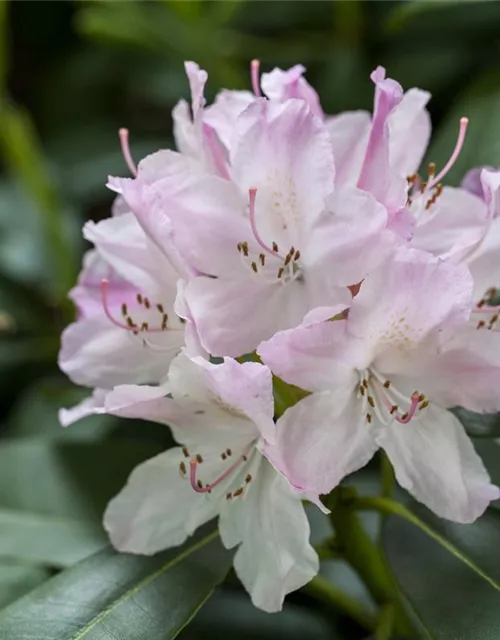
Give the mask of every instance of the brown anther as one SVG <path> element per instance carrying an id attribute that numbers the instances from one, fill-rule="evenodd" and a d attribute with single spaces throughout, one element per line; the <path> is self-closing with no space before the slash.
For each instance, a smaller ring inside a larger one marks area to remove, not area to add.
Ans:
<path id="1" fill-rule="evenodd" d="M 287 266 L 290 262 L 292 258 L 292 254 L 289 252 L 286 256 L 284 262 L 284 266 Z"/>
<path id="2" fill-rule="evenodd" d="M 246 455 L 242 455 L 242 459 L 245 463 L 248 459 Z"/>
<path id="3" fill-rule="evenodd" d="M 227 493 L 226 495 L 226 499 L 229 500 L 233 499 L 232 498 L 232 494 L 231 493 Z"/>
<path id="4" fill-rule="evenodd" d="M 282 276 L 284 272 L 284 268 L 282 267 L 280 267 L 278 271 L 277 279 L 278 278 L 279 280 Z"/>
<path id="5" fill-rule="evenodd" d="M 408 183 L 412 184 L 416 181 L 417 177 L 417 173 L 416 175 L 415 173 L 410 175 L 406 178 Z"/>
<path id="6" fill-rule="evenodd" d="M 182 452 L 183 454 L 186 458 L 190 457 L 189 451 L 188 450 L 186 446 L 183 446 L 182 448 Z"/>
<path id="7" fill-rule="evenodd" d="M 149 299 L 146 297 L 144 297 L 144 307 L 145 305 L 146 309 L 150 309 L 151 305 Z"/>
<path id="8" fill-rule="evenodd" d="M 482 299 L 478 302 L 477 307 L 477 308 L 481 308 L 486 304 L 487 300 L 486 299 Z"/>
<path id="9" fill-rule="evenodd" d="M 273 252 L 278 252 L 278 247 L 277 243 L 273 241 L 272 244 L 272 248 Z"/>
<path id="10" fill-rule="evenodd" d="M 241 243 L 241 250 L 242 250 L 245 257 L 248 257 L 249 252 L 248 248 L 248 244 L 246 241 Z"/>
<path id="11" fill-rule="evenodd" d="M 126 317 L 128 314 L 127 306 L 124 302 L 121 306 L 121 312 L 124 317 Z"/>
<path id="12" fill-rule="evenodd" d="M 367 413 L 366 415 L 366 419 L 367 423 L 369 423 L 370 424 L 372 420 L 372 417 L 370 413 Z"/>
<path id="13" fill-rule="evenodd" d="M 237 497 L 241 495 L 242 494 L 244 490 L 242 486 L 235 491 L 233 493 L 233 497 Z"/>
<path id="14" fill-rule="evenodd" d="M 135 324 L 130 316 L 126 316 L 126 320 L 127 324 L 130 328 L 137 328 Z"/>
<path id="15" fill-rule="evenodd" d="M 161 329 L 164 331 L 167 330 L 168 320 L 168 314 L 163 314 L 162 321 Z"/>
<path id="16" fill-rule="evenodd" d="M 258 268 L 256 262 L 252 261 L 251 264 L 251 266 L 254 272 L 256 273 L 258 272 Z"/>
<path id="17" fill-rule="evenodd" d="M 242 250 L 242 243 L 238 243 L 237 246 L 238 253 L 239 251 L 241 254 Z"/>
<path id="18" fill-rule="evenodd" d="M 142 293 L 137 293 L 137 300 L 138 304 L 142 304 L 143 302 L 143 298 L 141 294 Z"/>
<path id="19" fill-rule="evenodd" d="M 158 311 L 162 314 L 164 314 L 164 308 L 162 304 L 158 302 L 156 306 Z"/>
<path id="20" fill-rule="evenodd" d="M 429 402 L 426 400 L 422 402 L 419 407 L 419 410 L 423 410 L 424 409 L 429 405 Z"/>
<path id="21" fill-rule="evenodd" d="M 203 488 L 203 484 L 202 484 L 201 480 L 197 480 L 197 484 L 198 488 L 202 489 Z"/>
<path id="22" fill-rule="evenodd" d="M 196 460 L 198 463 L 202 463 L 203 462 L 203 458 L 200 453 L 196 454 Z"/>
<path id="23" fill-rule="evenodd" d="M 491 318 L 489 322 L 490 326 L 494 325 L 497 321 L 499 317 L 499 314 L 497 313 L 495 313 Z"/>
<path id="24" fill-rule="evenodd" d="M 147 332 L 149 327 L 149 326 L 147 322 L 142 322 L 141 325 L 141 331 Z"/>
<path id="25" fill-rule="evenodd" d="M 368 382 L 365 378 L 364 380 L 363 378 L 362 383 L 365 389 L 369 388 L 368 387 Z"/>
<path id="26" fill-rule="evenodd" d="M 232 450 L 228 448 L 226 450 L 226 454 L 229 456 L 233 455 L 232 454 Z"/>
<path id="27" fill-rule="evenodd" d="M 185 462 L 183 461 L 181 461 L 179 465 L 180 472 L 184 475 L 186 475 L 187 471 Z"/>
<path id="28" fill-rule="evenodd" d="M 401 417 L 402 420 L 406 420 L 408 416 L 408 412 L 406 412 L 402 414 Z"/>
<path id="29" fill-rule="evenodd" d="M 480 329 L 484 327 L 485 325 L 485 321 L 482 320 L 478 322 L 477 329 Z"/>
<path id="30" fill-rule="evenodd" d="M 384 382 L 383 387 L 387 389 L 389 388 L 391 383 L 390 382 L 389 380 L 388 380 Z"/>
<path id="31" fill-rule="evenodd" d="M 295 252 L 294 261 L 298 261 L 300 258 L 301 254 L 299 250 L 298 250 Z"/>
<path id="32" fill-rule="evenodd" d="M 425 191 L 425 190 L 427 186 L 427 181 L 426 183 L 425 181 L 421 183 L 421 190 L 422 192 Z"/>
<path id="33" fill-rule="evenodd" d="M 428 171 L 429 179 L 433 177 L 434 177 L 436 169 L 436 165 L 434 162 L 430 162 L 428 166 Z"/>
<path id="34" fill-rule="evenodd" d="M 246 478 L 245 476 L 245 483 L 247 484 L 251 482 L 252 480 L 252 476 L 250 474 L 247 474 Z"/>
<path id="35" fill-rule="evenodd" d="M 226 460 L 227 458 L 227 456 L 225 452 L 224 451 L 221 455 L 222 460 Z"/>
<path id="36" fill-rule="evenodd" d="M 367 399 L 370 406 L 373 408 L 375 407 L 375 401 L 373 397 L 374 396 L 368 395 Z"/>
<path id="37" fill-rule="evenodd" d="M 420 402 L 424 401 L 425 400 L 425 396 L 424 394 L 420 394 L 418 400 Z"/>
<path id="38" fill-rule="evenodd" d="M 390 408 L 390 413 L 391 415 L 395 413 L 398 409 L 398 405 L 392 405 L 391 410 Z"/>
<path id="39" fill-rule="evenodd" d="M 262 267 L 263 266 L 265 265 L 265 254 L 261 253 L 260 252 L 259 257 Z"/>
<path id="40" fill-rule="evenodd" d="M 366 395 L 365 394 L 365 388 L 361 385 L 360 384 L 359 390 L 362 396 Z"/>

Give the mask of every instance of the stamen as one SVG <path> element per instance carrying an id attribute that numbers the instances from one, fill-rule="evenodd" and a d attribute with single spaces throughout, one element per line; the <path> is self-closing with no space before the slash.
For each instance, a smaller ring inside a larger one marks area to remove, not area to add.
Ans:
<path id="1" fill-rule="evenodd" d="M 204 487 L 199 485 L 202 483 L 196 478 L 196 474 L 198 463 L 199 463 L 196 457 L 190 459 L 190 482 L 193 490 L 199 493 L 207 493 L 217 486 L 233 473 L 234 470 L 243 462 L 247 459 L 245 455 L 241 455 L 235 462 L 210 484 L 206 484 Z"/>
<path id="2" fill-rule="evenodd" d="M 461 152 L 464 143 L 469 120 L 465 117 L 460 118 L 460 124 L 458 136 L 456 144 L 452 154 L 445 166 L 438 175 L 431 180 L 427 186 L 429 190 L 443 179 L 453 166 Z"/>
<path id="3" fill-rule="evenodd" d="M 233 493 L 233 497 L 237 497 L 241 495 L 242 494 L 244 490 L 243 487 L 240 487 Z"/>
<path id="4" fill-rule="evenodd" d="M 394 417 L 396 421 L 402 424 L 406 424 L 406 423 L 410 422 L 414 415 L 418 406 L 419 402 L 420 393 L 414 392 L 411 397 L 411 405 L 409 411 L 401 416 L 395 415 Z"/>
<path id="5" fill-rule="evenodd" d="M 260 87 L 259 79 L 260 61 L 255 59 L 251 61 L 251 67 L 250 71 L 251 75 L 251 82 L 253 91 L 256 97 L 261 97 L 262 95 Z"/>
<path id="6" fill-rule="evenodd" d="M 133 176 L 136 177 L 137 175 L 137 167 L 133 159 L 130 151 L 129 142 L 129 133 L 128 129 L 124 128 L 119 128 L 119 136 L 122 154 L 126 164 Z"/>
<path id="7" fill-rule="evenodd" d="M 102 304 L 105 314 L 112 323 L 116 326 L 125 330 L 130 331 L 137 331 L 139 327 L 135 326 L 128 315 L 127 320 L 128 324 L 125 324 L 119 321 L 114 318 L 109 307 L 109 302 L 108 298 L 109 290 L 109 281 L 106 279 L 101 279 L 101 292 Z M 133 326 L 129 326 L 131 321 Z"/>

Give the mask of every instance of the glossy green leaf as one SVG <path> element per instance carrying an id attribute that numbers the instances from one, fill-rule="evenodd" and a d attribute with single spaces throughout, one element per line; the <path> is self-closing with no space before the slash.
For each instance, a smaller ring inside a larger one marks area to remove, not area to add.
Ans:
<path id="1" fill-rule="evenodd" d="M 450 184 L 458 184 L 468 169 L 480 165 L 500 166 L 500 122 L 498 115 L 500 108 L 500 72 L 496 68 L 485 73 L 463 92 L 448 113 L 444 122 L 438 130 L 434 137 L 426 159 L 437 163 L 438 168 L 445 165 L 456 143 L 460 118 L 464 116 L 469 118 L 469 125 L 464 146 L 456 162 L 446 178 L 446 182 Z"/>
<path id="2" fill-rule="evenodd" d="M 416 505 L 411 509 L 455 547 L 454 555 L 408 521 L 395 516 L 386 519 L 383 531 L 383 546 L 393 572 L 419 624 L 422 638 L 441 640 L 494 640 L 500 627 L 500 556 L 497 551 L 500 532 L 500 513 L 490 509 L 477 523 L 469 525 L 459 525 L 442 520 L 429 513 L 425 508 Z"/>
<path id="3" fill-rule="evenodd" d="M 214 589 L 225 577 L 231 565 L 232 553 L 222 548 L 217 531 L 203 538 L 198 537 L 189 541 L 182 547 L 151 557 L 144 557 L 119 554 L 109 549 L 103 551 L 85 560 L 50 580 L 0 613 L 0 637 L 21 640 L 161 640 L 174 639 L 210 596 Z"/>
<path id="4" fill-rule="evenodd" d="M 500 438 L 500 414 L 482 414 L 470 411 L 461 407 L 454 408 L 453 412 L 464 426 L 468 434 L 477 438 Z"/>
<path id="5" fill-rule="evenodd" d="M 63 567 L 70 566 L 101 549 L 107 544 L 107 537 L 102 527 L 97 523 L 91 523 L 72 519 L 4 509 L 0 509 L 0 557 L 14 557 L 41 563 L 55 567 Z"/>
<path id="6" fill-rule="evenodd" d="M 122 487 L 131 471 L 136 465 L 159 452 L 159 445 L 128 441 L 112 441 L 100 443 L 76 442 L 55 442 L 27 438 L 25 439 L 0 441 L 0 507 L 43 514 L 63 516 L 78 519 L 99 521 L 106 504 Z"/>
<path id="7" fill-rule="evenodd" d="M 13 602 L 33 589 L 49 578 L 51 574 L 49 570 L 39 565 L 24 562 L 13 559 L 7 560 L 0 560 L 0 609 Z"/>

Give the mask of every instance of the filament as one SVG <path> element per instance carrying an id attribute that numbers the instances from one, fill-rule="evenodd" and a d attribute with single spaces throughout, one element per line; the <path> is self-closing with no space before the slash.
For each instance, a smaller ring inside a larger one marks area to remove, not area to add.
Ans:
<path id="1" fill-rule="evenodd" d="M 456 144 L 452 154 L 445 166 L 437 175 L 432 178 L 427 185 L 427 189 L 431 189 L 441 181 L 444 176 L 448 173 L 455 163 L 461 152 L 464 142 L 469 121 L 467 117 L 462 117 L 460 120 L 459 132 Z"/>
<path id="2" fill-rule="evenodd" d="M 243 462 L 247 459 L 246 455 L 242 455 L 212 483 L 200 487 L 196 477 L 198 462 L 197 458 L 195 457 L 190 460 L 190 482 L 194 491 L 198 493 L 207 493 L 217 486 L 233 473 L 234 470 Z"/>
<path id="3" fill-rule="evenodd" d="M 255 59 L 251 63 L 251 78 L 252 88 L 254 93 L 256 97 L 261 97 L 262 95 L 260 87 L 259 79 L 260 61 Z"/>
<path id="4" fill-rule="evenodd" d="M 130 151 L 129 142 L 129 133 L 128 129 L 124 128 L 119 128 L 119 136 L 122 153 L 126 164 L 133 176 L 136 177 L 137 175 L 137 167 L 133 159 Z"/>

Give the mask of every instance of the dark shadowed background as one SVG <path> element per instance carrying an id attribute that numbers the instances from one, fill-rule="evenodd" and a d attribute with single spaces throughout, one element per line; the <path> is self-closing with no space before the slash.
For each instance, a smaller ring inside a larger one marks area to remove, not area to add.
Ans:
<path id="1" fill-rule="evenodd" d="M 453 148 L 461 115 L 470 117 L 468 139 L 448 181 L 457 185 L 466 169 L 479 164 L 500 165 L 500 2 L 252 1 L 92 1 L 0 2 L 0 608 L 102 545 L 99 519 L 107 499 L 117 491 L 133 466 L 170 443 L 164 428 L 107 418 L 91 418 L 65 432 L 58 425 L 57 408 L 72 405 L 86 395 L 57 372 L 59 334 L 75 313 L 65 297 L 77 275 L 85 247 L 80 233 L 84 220 L 107 217 L 113 196 L 105 187 L 108 174 L 127 175 L 118 142 L 118 127 L 129 127 L 132 152 L 136 160 L 155 150 L 172 146 L 171 110 L 179 98 L 189 96 L 183 60 L 194 60 L 209 72 L 207 96 L 210 102 L 219 88 L 249 88 L 249 61 L 259 57 L 263 71 L 303 63 L 327 113 L 371 108 L 374 93 L 368 74 L 379 64 L 406 89 L 416 85 L 433 93 L 430 109 L 435 133 L 427 160 L 442 166 Z M 323 610 L 303 594 L 293 595 L 283 614 L 271 616 L 255 611 L 232 578 L 181 636 L 185 639 L 218 638 L 312 640 L 367 637 L 347 619 Z M 326 570 L 332 580 L 359 594 L 360 585 L 341 562 L 329 564 Z"/>

